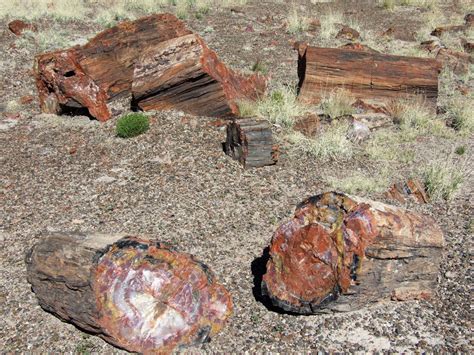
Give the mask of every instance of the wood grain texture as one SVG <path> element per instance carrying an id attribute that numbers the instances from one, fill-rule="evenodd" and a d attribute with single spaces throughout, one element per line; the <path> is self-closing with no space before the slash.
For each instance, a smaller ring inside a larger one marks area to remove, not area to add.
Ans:
<path id="1" fill-rule="evenodd" d="M 278 157 L 277 147 L 274 145 L 271 128 L 271 124 L 267 121 L 253 119 L 241 119 L 230 122 L 227 126 L 227 138 L 225 144 L 225 150 L 227 154 L 242 163 L 246 168 L 267 166 L 276 164 Z"/>
<path id="2" fill-rule="evenodd" d="M 318 103 L 325 92 L 340 88 L 347 90 L 358 99 L 374 104 L 383 105 L 391 100 L 404 97 L 422 96 L 431 104 L 435 106 L 438 94 L 438 76 L 442 66 L 434 59 L 396 56 L 348 49 L 312 47 L 308 46 L 299 51 L 299 57 L 300 99 L 305 102 L 312 103 Z"/>
<path id="3" fill-rule="evenodd" d="M 148 48 L 141 56 L 135 68 L 132 91 L 134 104 L 143 110 L 158 110 L 174 108 L 196 115 L 216 116 L 217 117 L 230 116 L 238 113 L 237 100 L 254 100 L 266 90 L 266 82 L 264 77 L 260 75 L 254 75 L 247 77 L 234 72 L 228 68 L 218 59 L 216 54 L 208 48 L 202 39 L 197 35 L 191 34 L 164 42 L 157 46 Z"/>

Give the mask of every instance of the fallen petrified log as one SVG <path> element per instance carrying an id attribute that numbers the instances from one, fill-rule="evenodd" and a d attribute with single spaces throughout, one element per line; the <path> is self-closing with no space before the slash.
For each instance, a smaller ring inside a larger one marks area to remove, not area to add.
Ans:
<path id="1" fill-rule="evenodd" d="M 302 101 L 309 103 L 318 103 L 326 92 L 341 88 L 350 91 L 355 98 L 363 100 L 371 104 L 377 104 L 383 106 L 394 99 L 401 98 L 408 98 L 421 95 L 435 107 L 438 94 L 438 77 L 442 66 L 434 59 L 397 56 L 349 49 L 312 47 L 302 44 L 298 49 L 299 56 L 298 65 L 299 87 L 299 96 Z"/>
<path id="2" fill-rule="evenodd" d="M 414 213 L 392 206 L 372 201 L 367 201 L 333 192 L 329 192 L 307 199 L 298 206 L 293 219 L 279 227 L 273 237 L 270 248 L 270 257 L 262 283 L 262 289 L 274 305 L 286 311 L 308 314 L 329 311 L 350 311 L 371 303 L 386 299 L 404 300 L 409 299 L 426 299 L 430 297 L 437 282 L 438 269 L 444 244 L 442 231 L 431 218 Z"/>
<path id="3" fill-rule="evenodd" d="M 227 137 L 224 146 L 226 154 L 243 164 L 245 168 L 256 167 L 260 167 L 268 165 L 274 165 L 278 159 L 278 151 L 273 141 L 272 134 L 271 125 L 268 121 L 249 118 L 247 119 L 240 119 L 229 122 L 227 126 Z"/>
<path id="4" fill-rule="evenodd" d="M 218 283 L 210 270 L 191 255 L 178 252 L 160 243 L 133 237 L 124 237 L 113 235 L 56 234 L 44 239 L 32 248 L 26 258 L 28 280 L 42 307 L 65 321 L 70 322 L 82 329 L 99 336 L 114 345 L 135 352 L 168 352 L 172 349 L 206 341 L 220 330 L 233 310 L 230 294 Z"/>
<path id="5" fill-rule="evenodd" d="M 262 93 L 265 89 L 265 82 L 262 76 L 254 75 L 250 79 L 235 73 L 220 62 L 215 53 L 208 48 L 204 42 L 198 35 L 191 34 L 172 39 L 153 47 L 147 48 L 139 59 L 135 67 L 132 89 L 134 104 L 144 110 L 158 110 L 174 108 L 196 115 L 215 116 L 225 116 L 234 114 L 239 112 L 236 101 L 243 98 L 256 99 L 258 93 Z"/>
<path id="6" fill-rule="evenodd" d="M 184 23 L 171 14 L 161 14 L 144 17 L 135 21 L 126 21 L 99 34 L 83 46 L 77 46 L 64 50 L 42 54 L 36 57 L 35 72 L 42 112 L 61 114 L 60 113 L 82 110 L 101 121 L 109 119 L 111 115 L 111 107 L 121 105 L 128 109 L 132 106 L 132 83 L 134 83 L 134 72 L 138 77 L 134 87 L 136 95 L 133 103 L 145 109 L 152 109 L 164 107 L 176 107 L 194 113 L 217 115 L 238 112 L 234 100 L 243 99 L 252 99 L 265 90 L 266 82 L 263 76 L 255 75 L 248 77 L 241 76 L 226 68 L 218 59 L 215 53 L 206 47 L 201 38 L 187 29 Z M 211 94 L 204 95 L 209 90 Z"/>

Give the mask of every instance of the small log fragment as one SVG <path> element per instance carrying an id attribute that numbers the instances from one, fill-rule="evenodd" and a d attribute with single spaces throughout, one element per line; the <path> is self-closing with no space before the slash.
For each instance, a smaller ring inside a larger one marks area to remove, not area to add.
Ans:
<path id="1" fill-rule="evenodd" d="M 470 26 L 468 25 L 451 25 L 453 26 L 436 27 L 431 33 L 432 36 L 440 37 L 444 34 L 449 33 L 455 33 L 467 31 Z"/>
<path id="2" fill-rule="evenodd" d="M 266 85 L 264 77 L 258 74 L 247 77 L 238 74 L 229 69 L 218 59 L 216 54 L 205 45 L 204 41 L 197 35 L 191 34 L 169 40 L 156 46 L 147 48 L 142 54 L 135 67 L 132 89 L 134 105 L 145 111 L 175 108 L 195 115 L 216 116 L 220 117 L 233 115 L 238 113 L 237 100 L 254 100 L 265 91 Z"/>
<path id="3" fill-rule="evenodd" d="M 8 27 L 10 31 L 14 34 L 20 37 L 25 30 L 36 32 L 37 32 L 37 28 L 36 25 L 22 21 L 17 19 L 12 21 L 8 23 Z"/>
<path id="4" fill-rule="evenodd" d="M 390 187 L 390 189 L 384 194 L 387 198 L 398 201 L 402 203 L 405 203 L 410 200 L 414 202 L 424 204 L 429 202 L 429 199 L 423 184 L 417 179 L 410 179 L 403 183 L 396 183 Z"/>
<path id="5" fill-rule="evenodd" d="M 438 92 L 438 76 L 442 67 L 435 59 L 397 56 L 349 49 L 308 47 L 299 50 L 298 72 L 299 78 L 300 100 L 309 103 L 318 103 L 325 92 L 340 88 L 347 90 L 357 99 L 361 99 L 370 104 L 384 105 L 395 99 L 421 96 L 436 107 Z"/>
<path id="6" fill-rule="evenodd" d="M 243 164 L 245 168 L 257 167 L 261 167 L 269 165 L 274 165 L 278 159 L 278 153 L 277 148 L 273 142 L 271 124 L 267 121 L 249 118 L 231 121 L 227 126 L 227 138 L 224 147 L 226 154 Z"/>
<path id="7" fill-rule="evenodd" d="M 56 234 L 41 240 L 26 256 L 27 276 L 42 308 L 88 332 L 95 334 L 112 344 L 129 351 L 145 353 L 169 353 L 175 348 L 204 342 L 220 330 L 232 311 L 232 303 L 230 295 L 216 280 L 209 268 L 188 254 L 180 253 L 161 243 L 134 237 L 111 235 Z"/>
<path id="8" fill-rule="evenodd" d="M 308 199 L 299 205 L 292 220 L 280 226 L 273 236 L 270 248 L 270 257 L 262 283 L 262 289 L 274 305 L 284 310 L 304 314 L 334 311 L 348 311 L 358 309 L 371 303 L 388 299 L 426 299 L 431 296 L 436 285 L 444 240 L 442 231 L 431 218 L 388 205 L 332 192 L 328 192 Z"/>

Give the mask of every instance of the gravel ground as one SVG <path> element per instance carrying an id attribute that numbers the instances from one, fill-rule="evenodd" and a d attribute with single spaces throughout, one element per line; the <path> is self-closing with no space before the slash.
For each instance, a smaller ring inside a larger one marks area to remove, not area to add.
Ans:
<path id="1" fill-rule="evenodd" d="M 226 328 L 208 344 L 190 349 L 191 352 L 277 352 L 284 353 L 324 351 L 343 352 L 366 351 L 473 352 L 470 306 L 472 276 L 469 272 L 472 253 L 472 220 L 473 182 L 471 177 L 459 195 L 448 203 L 409 207 L 434 216 L 445 232 L 447 246 L 440 273 L 436 300 L 432 302 L 383 303 L 355 312 L 332 315 L 294 316 L 272 312 L 256 299 L 253 293 L 257 261 L 278 225 L 291 217 L 296 204 L 305 198 L 327 190 L 322 176 L 330 172 L 368 169 L 364 162 L 326 163 L 282 149 L 283 153 L 279 165 L 247 171 L 223 154 L 221 146 L 226 133 L 205 117 L 192 117 L 173 111 L 152 114 L 151 130 L 142 136 L 126 140 L 115 137 L 115 118 L 102 125 L 85 117 L 62 117 L 38 114 L 37 102 L 24 106 L 18 115 L 2 114 L 0 121 L 1 196 L 0 223 L 0 296 L 1 303 L 0 346 L 1 352 L 114 352 L 118 351 L 99 338 L 87 335 L 41 310 L 26 280 L 24 254 L 31 246 L 51 231 L 122 232 L 155 238 L 172 244 L 179 250 L 193 254 L 210 266 L 233 296 L 235 307 L 234 314 Z M 30 61 L 23 58 L 33 53 L 9 47 L 13 40 L 5 30 L 0 36 L 4 50 L 1 59 L 3 82 L 0 86 L 3 106 L 11 99 L 34 93 Z M 275 69 L 274 77 L 294 79 L 294 54 L 287 47 L 289 38 L 283 38 L 274 60 L 283 64 Z M 213 36 L 207 39 L 223 58 L 237 66 L 236 53 Z M 474 150 L 474 141 L 471 136 L 466 142 L 469 153 Z M 215 18 L 215 28 L 226 25 Z M 368 196 L 381 200 L 381 194 Z"/>

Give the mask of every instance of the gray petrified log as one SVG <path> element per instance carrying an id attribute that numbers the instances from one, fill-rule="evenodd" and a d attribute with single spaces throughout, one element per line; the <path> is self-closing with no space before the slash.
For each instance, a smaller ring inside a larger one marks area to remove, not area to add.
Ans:
<path id="1" fill-rule="evenodd" d="M 278 159 L 278 150 L 273 141 L 271 128 L 271 124 L 267 121 L 263 120 L 258 120 L 251 118 L 230 121 L 227 126 L 227 138 L 224 146 L 226 154 L 243 164 L 245 168 L 256 167 L 260 167 L 268 165 L 274 165 Z"/>

